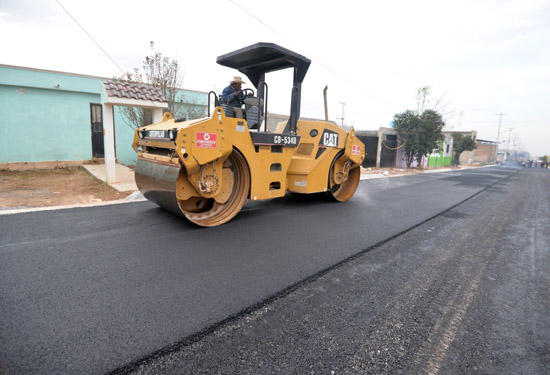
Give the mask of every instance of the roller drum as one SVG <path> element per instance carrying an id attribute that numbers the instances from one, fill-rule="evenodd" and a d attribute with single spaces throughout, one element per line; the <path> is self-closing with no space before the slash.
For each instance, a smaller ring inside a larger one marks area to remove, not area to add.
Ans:
<path id="1" fill-rule="evenodd" d="M 138 189 L 146 199 L 155 203 L 161 207 L 179 216 L 184 216 L 179 206 L 176 196 L 176 185 L 180 169 L 179 167 L 162 164 L 139 159 L 136 166 L 135 173 L 135 178 Z"/>
<path id="2" fill-rule="evenodd" d="M 186 217 L 190 221 L 200 226 L 209 227 L 220 225 L 232 219 L 242 208 L 246 202 L 250 188 L 250 172 L 247 164 L 241 153 L 234 152 L 223 162 L 223 173 L 227 196 L 222 202 L 216 202 L 214 198 L 207 198 L 200 196 L 192 196 L 186 200 L 178 200 L 176 194 L 178 180 L 181 176 L 179 167 L 160 162 L 154 162 L 142 159 L 138 160 L 135 172 L 136 183 L 141 193 L 149 200 L 177 215 Z"/>

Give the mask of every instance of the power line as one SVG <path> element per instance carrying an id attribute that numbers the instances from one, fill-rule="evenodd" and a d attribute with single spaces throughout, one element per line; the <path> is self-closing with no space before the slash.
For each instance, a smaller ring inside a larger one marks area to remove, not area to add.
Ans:
<path id="1" fill-rule="evenodd" d="M 355 87 L 361 92 L 366 94 L 394 108 L 398 108 L 397 106 L 384 99 L 381 98 L 367 91 L 356 83 L 343 75 L 331 67 L 316 56 L 315 60 L 326 70 L 333 74 L 340 79 L 345 82 Z M 291 41 L 283 35 L 246 9 L 244 8 L 233 0 L 228 0 L 240 9 L 258 22 L 266 28 L 286 41 L 291 44 L 295 45 L 295 43 Z"/>
<path id="2" fill-rule="evenodd" d="M 125 72 L 114 60 L 99 44 L 84 28 L 70 13 L 60 2 L 59 0 L 55 0 L 58 4 L 81 29 L 96 45 L 113 63 L 124 75 L 126 73 Z"/>
<path id="3" fill-rule="evenodd" d="M 279 36 L 285 40 L 290 43 L 292 43 L 291 41 L 271 27 L 265 23 L 263 21 L 234 1 L 232 0 L 228 0 L 232 3 L 246 13 L 257 21 L 272 32 Z"/>

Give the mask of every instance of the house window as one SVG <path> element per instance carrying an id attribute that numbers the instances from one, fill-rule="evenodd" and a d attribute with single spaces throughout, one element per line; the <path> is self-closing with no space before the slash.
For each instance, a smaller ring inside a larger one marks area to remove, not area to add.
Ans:
<path id="1" fill-rule="evenodd" d="M 448 155 L 450 147 L 450 146 L 451 145 L 447 144 L 446 152 Z"/>

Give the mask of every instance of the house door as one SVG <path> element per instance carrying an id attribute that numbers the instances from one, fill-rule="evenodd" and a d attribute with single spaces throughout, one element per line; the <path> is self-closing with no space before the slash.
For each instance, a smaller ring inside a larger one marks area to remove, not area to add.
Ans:
<path id="1" fill-rule="evenodd" d="M 91 115 L 91 126 L 92 148 L 92 156 L 95 158 L 104 158 L 104 143 L 103 126 L 102 105 L 98 104 L 94 104 L 90 103 Z"/>

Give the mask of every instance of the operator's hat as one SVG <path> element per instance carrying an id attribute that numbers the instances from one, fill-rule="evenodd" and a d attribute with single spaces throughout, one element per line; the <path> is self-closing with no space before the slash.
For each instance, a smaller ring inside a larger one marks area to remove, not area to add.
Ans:
<path id="1" fill-rule="evenodd" d="M 236 83 L 238 83 L 245 84 L 245 83 L 240 76 L 234 76 L 232 81 L 230 81 L 231 84 Z"/>

